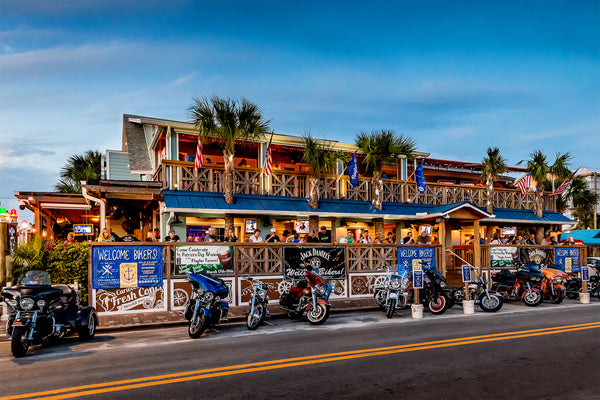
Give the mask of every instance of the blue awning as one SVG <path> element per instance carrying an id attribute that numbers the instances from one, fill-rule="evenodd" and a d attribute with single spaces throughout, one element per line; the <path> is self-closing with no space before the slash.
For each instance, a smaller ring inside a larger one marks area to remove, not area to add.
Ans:
<path id="1" fill-rule="evenodd" d="M 600 245 L 600 229 L 590 229 L 588 230 L 576 230 L 568 232 L 562 234 L 561 239 L 566 239 L 566 237 L 571 236 L 575 239 L 582 240 L 585 244 L 594 245 Z"/>
<path id="2" fill-rule="evenodd" d="M 535 212 L 535 210 L 511 209 L 503 208 L 494 208 L 494 218 L 486 218 L 481 220 L 480 222 L 500 222 L 524 224 L 548 224 L 557 225 L 564 224 L 566 225 L 571 224 L 575 224 L 575 222 L 569 218 L 557 212 L 551 211 L 543 211 L 543 217 L 538 217 Z"/>
<path id="3" fill-rule="evenodd" d="M 447 215 L 460 209 L 468 209 L 483 218 L 492 217 L 484 211 L 468 202 L 463 202 L 447 205 L 435 205 L 383 202 L 383 210 L 378 210 L 368 201 L 325 199 L 319 200 L 319 209 L 313 209 L 309 206 L 307 198 L 235 194 L 235 203 L 227 204 L 222 193 L 164 190 L 163 196 L 167 212 L 215 214 L 220 213 L 258 215 L 268 215 L 307 216 L 317 214 L 322 217 L 384 218 L 389 219 L 423 219 L 434 218 Z"/>

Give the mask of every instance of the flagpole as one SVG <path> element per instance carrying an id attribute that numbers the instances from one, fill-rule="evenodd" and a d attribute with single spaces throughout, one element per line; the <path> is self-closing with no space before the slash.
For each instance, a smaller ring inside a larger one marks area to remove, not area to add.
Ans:
<path id="1" fill-rule="evenodd" d="M 402 188 L 403 190 L 405 186 L 415 174 L 417 167 L 413 168 L 413 173 L 406 179 L 405 183 L 402 184 Z M 407 202 L 411 203 L 413 201 L 416 196 L 412 198 Z M 427 157 L 423 158 L 418 162 L 423 162 L 426 158 Z"/>

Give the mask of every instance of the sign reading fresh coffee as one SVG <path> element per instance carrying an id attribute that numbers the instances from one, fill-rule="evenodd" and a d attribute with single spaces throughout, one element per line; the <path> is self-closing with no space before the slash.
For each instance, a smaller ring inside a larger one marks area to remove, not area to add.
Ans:
<path id="1" fill-rule="evenodd" d="M 215 274 L 230 274 L 234 272 L 234 265 L 233 261 L 234 247 L 229 245 L 211 246 L 175 246 L 175 271 L 177 275 L 184 275 L 194 273 L 207 272 Z"/>
<path id="2" fill-rule="evenodd" d="M 305 266 L 311 265 L 313 272 L 328 280 L 333 279 L 344 279 L 346 275 L 345 266 L 345 253 L 343 247 L 306 247 L 295 246 L 293 247 L 283 247 L 284 267 L 284 276 L 285 280 L 298 279 L 305 277 Z"/>
<path id="3" fill-rule="evenodd" d="M 158 246 L 94 246 L 92 252 L 92 285 L 93 289 L 111 289 L 145 287 L 155 287 L 163 285 L 163 256 L 162 247 Z"/>

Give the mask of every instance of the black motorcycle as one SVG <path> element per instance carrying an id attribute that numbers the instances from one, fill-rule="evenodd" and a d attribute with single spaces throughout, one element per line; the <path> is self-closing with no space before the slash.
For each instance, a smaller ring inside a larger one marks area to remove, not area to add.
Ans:
<path id="1" fill-rule="evenodd" d="M 51 285 L 50 275 L 42 271 L 33 270 L 28 272 L 19 279 L 16 286 L 2 289 L 0 300 L 4 300 L 10 308 L 6 331 L 11 340 L 11 349 L 14 357 L 21 357 L 25 356 L 30 345 L 40 344 L 61 338 L 76 331 L 81 340 L 91 340 L 95 335 L 97 323 L 97 315 L 94 307 L 82 306 L 80 293 L 67 285 Z"/>
<path id="2" fill-rule="evenodd" d="M 588 291 L 591 297 L 598 297 L 600 300 L 600 268 L 589 267 L 590 274 L 588 284 Z M 572 299 L 577 298 L 582 289 L 582 283 L 581 279 L 575 276 L 568 279 L 565 284 L 566 292 L 566 296 Z"/>
<path id="3" fill-rule="evenodd" d="M 431 268 L 427 262 L 421 262 L 425 278 L 424 281 L 424 286 L 421 290 L 421 296 L 420 300 L 422 304 L 430 310 L 432 314 L 443 314 L 453 303 L 444 290 L 446 284 L 446 280 L 441 273 L 441 272 L 434 268 Z"/>
<path id="4" fill-rule="evenodd" d="M 469 299 L 474 300 L 476 305 L 478 305 L 484 312 L 496 312 L 501 309 L 505 298 L 500 294 L 494 291 L 488 289 L 486 282 L 481 275 L 468 285 L 469 293 Z M 455 303 L 461 304 L 466 298 L 465 288 L 450 288 L 445 292 L 453 299 Z M 471 271 L 475 271 L 472 267 Z"/>

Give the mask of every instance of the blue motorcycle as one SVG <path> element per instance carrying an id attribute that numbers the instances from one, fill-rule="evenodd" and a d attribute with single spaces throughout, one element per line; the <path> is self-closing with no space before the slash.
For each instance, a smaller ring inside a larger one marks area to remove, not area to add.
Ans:
<path id="1" fill-rule="evenodd" d="M 189 322 L 188 331 L 189 336 L 194 339 L 199 338 L 208 327 L 227 321 L 227 316 L 229 307 L 228 303 L 222 300 L 228 296 L 229 290 L 222 279 L 218 278 L 207 273 L 190 274 L 188 279 L 192 285 L 192 294 L 185 308 L 184 315 Z"/>

